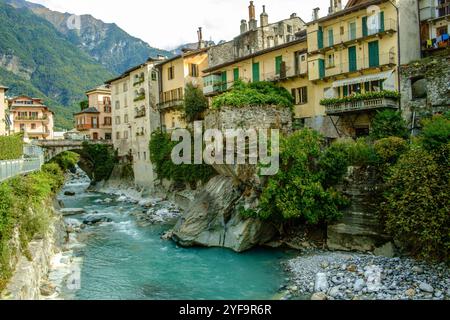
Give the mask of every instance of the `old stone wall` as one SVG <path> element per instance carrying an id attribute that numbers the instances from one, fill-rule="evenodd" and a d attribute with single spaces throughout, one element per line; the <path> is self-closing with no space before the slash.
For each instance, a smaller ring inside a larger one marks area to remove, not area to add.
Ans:
<path id="1" fill-rule="evenodd" d="M 444 112 L 450 110 L 450 50 L 440 55 L 436 56 L 432 56 L 400 67 L 401 106 L 403 115 L 411 128 L 418 128 L 421 118 L 439 112 Z"/>

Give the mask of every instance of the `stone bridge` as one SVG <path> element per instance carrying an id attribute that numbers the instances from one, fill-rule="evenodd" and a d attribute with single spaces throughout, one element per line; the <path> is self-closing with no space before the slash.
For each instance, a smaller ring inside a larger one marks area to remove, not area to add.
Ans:
<path id="1" fill-rule="evenodd" d="M 86 140 L 38 140 L 33 142 L 33 145 L 40 147 L 44 150 L 45 162 L 50 160 L 59 154 L 63 152 L 68 151 L 78 152 L 82 150 L 83 144 L 85 142 L 92 144 L 98 144 L 112 146 L 112 141 L 106 140 L 98 140 L 94 141 Z"/>

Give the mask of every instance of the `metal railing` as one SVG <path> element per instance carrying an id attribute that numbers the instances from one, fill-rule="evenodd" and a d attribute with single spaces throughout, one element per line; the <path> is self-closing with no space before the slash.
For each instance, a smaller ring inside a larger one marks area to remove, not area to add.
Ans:
<path id="1" fill-rule="evenodd" d="M 36 158 L 21 159 L 0 161 L 0 182 L 4 181 L 10 178 L 20 175 L 29 173 L 40 170 L 42 165 L 44 164 L 44 158 L 42 154 L 40 157 Z"/>
<path id="2" fill-rule="evenodd" d="M 374 99 L 370 99 L 359 101 L 347 102 L 337 103 L 332 105 L 326 106 L 326 114 L 329 115 L 360 111 L 364 111 L 381 108 L 389 108 L 398 109 L 398 103 L 396 100 L 387 98 L 376 98 Z"/>

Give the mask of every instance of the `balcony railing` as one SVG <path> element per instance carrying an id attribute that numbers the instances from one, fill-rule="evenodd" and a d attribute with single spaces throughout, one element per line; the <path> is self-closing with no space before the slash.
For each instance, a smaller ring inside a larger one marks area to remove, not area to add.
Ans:
<path id="1" fill-rule="evenodd" d="M 397 21 L 393 19 L 384 19 L 384 26 L 378 25 L 372 28 L 369 24 L 366 28 L 358 27 L 353 30 L 345 29 L 348 31 L 341 33 L 340 28 L 337 26 L 333 28 L 333 33 L 331 37 L 326 27 L 324 30 L 323 33 L 323 42 L 321 47 L 317 40 L 310 45 L 310 49 L 311 53 L 320 52 L 326 51 L 338 46 L 344 46 L 352 44 L 358 41 L 375 37 L 385 34 L 390 34 L 397 31 Z"/>
<path id="2" fill-rule="evenodd" d="M 97 124 L 79 124 L 75 127 L 77 127 L 77 130 L 81 131 L 85 130 L 94 129 L 98 129 L 99 127 L 99 125 Z"/>
<path id="3" fill-rule="evenodd" d="M 143 107 L 137 110 L 136 111 L 135 115 L 135 119 L 145 117 L 146 115 L 146 111 L 145 107 Z"/>
<path id="4" fill-rule="evenodd" d="M 383 108 L 391 108 L 396 109 L 398 108 L 398 104 L 397 100 L 390 98 L 372 98 L 374 99 L 361 100 L 363 101 L 343 102 L 325 106 L 327 116 L 328 115 L 337 115 L 347 113 L 353 113 L 357 112 Z"/>
<path id="5" fill-rule="evenodd" d="M 372 58 L 366 57 L 362 59 L 358 59 L 352 62 L 339 63 L 327 64 L 325 70 L 325 74 L 324 79 L 340 75 L 344 75 L 350 73 L 374 68 L 389 67 L 395 66 L 397 63 L 396 54 L 393 52 L 392 52 L 379 55 L 378 58 Z"/>
<path id="6" fill-rule="evenodd" d="M 172 108 L 182 107 L 184 104 L 184 100 L 183 100 L 177 99 L 179 100 L 173 100 L 161 102 L 157 105 L 160 110 Z"/>
<path id="7" fill-rule="evenodd" d="M 23 117 L 25 116 L 17 116 L 16 118 L 15 116 L 15 121 L 48 121 L 48 117 L 46 116 L 39 117 L 29 116 Z"/>
<path id="8" fill-rule="evenodd" d="M 145 100 L 145 94 L 142 94 L 138 95 L 138 96 L 134 98 L 134 102 L 136 102 L 140 101 Z"/>

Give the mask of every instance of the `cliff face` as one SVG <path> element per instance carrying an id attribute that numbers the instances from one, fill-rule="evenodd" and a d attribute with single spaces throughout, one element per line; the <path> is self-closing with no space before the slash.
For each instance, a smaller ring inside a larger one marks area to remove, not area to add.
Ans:
<path id="1" fill-rule="evenodd" d="M 97 19 L 90 15 L 83 15 L 79 17 L 80 26 L 79 30 L 71 28 L 71 21 L 72 14 L 53 11 L 43 6 L 22 0 L 6 0 L 5 2 L 16 8 L 27 8 L 37 15 L 49 22 L 72 43 L 85 52 L 115 74 L 119 74 L 130 68 L 143 62 L 150 57 L 160 54 L 166 56 L 172 56 L 170 52 L 154 48 L 145 42 L 137 38 L 131 36 L 115 24 L 106 23 Z"/>

